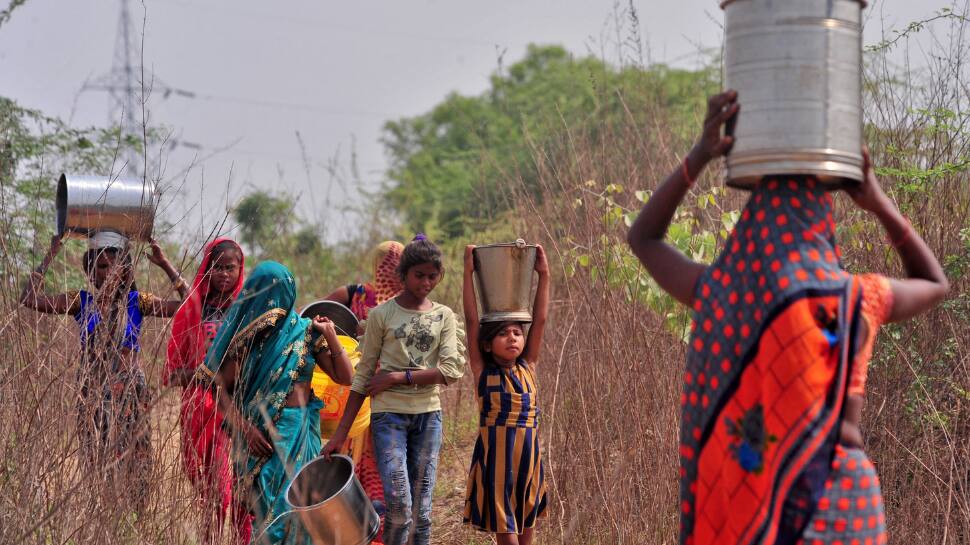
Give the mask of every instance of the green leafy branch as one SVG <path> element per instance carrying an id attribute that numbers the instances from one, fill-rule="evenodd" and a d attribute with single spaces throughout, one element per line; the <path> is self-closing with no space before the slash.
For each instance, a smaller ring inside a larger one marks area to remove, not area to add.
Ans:
<path id="1" fill-rule="evenodd" d="M 571 276 L 582 270 L 587 271 L 592 281 L 603 281 L 609 289 L 623 294 L 627 301 L 643 304 L 663 319 L 666 329 L 686 342 L 690 332 L 690 312 L 660 288 L 632 253 L 626 243 L 601 234 L 598 246 L 591 248 L 574 245 L 567 254 L 566 273 Z M 718 198 L 726 191 L 723 187 L 715 186 L 696 195 L 695 209 L 678 208 L 668 229 L 666 240 L 695 261 L 710 263 L 715 257 L 719 238 L 725 240 L 740 216 L 738 211 L 721 209 Z M 590 180 L 584 184 L 585 190 L 592 194 L 594 203 L 604 211 L 601 219 L 607 232 L 618 232 L 622 224 L 629 228 L 639 213 L 639 209 L 632 210 L 617 203 L 616 198 L 626 192 L 619 184 L 607 184 L 599 192 L 597 182 Z M 634 191 L 636 202 L 643 204 L 650 198 L 652 192 L 647 190 Z M 695 211 L 705 213 L 713 219 L 711 229 L 705 229 Z M 586 204 L 584 198 L 577 198 L 572 202 L 575 209 Z"/>
<path id="2" fill-rule="evenodd" d="M 964 14 L 955 12 L 949 7 L 945 7 L 938 11 L 936 15 L 921 20 L 910 22 L 904 30 L 893 30 L 894 36 L 871 45 L 865 47 L 865 52 L 876 52 L 890 49 L 898 42 L 912 34 L 922 31 L 927 25 L 939 20 L 945 19 L 954 20 L 962 22 L 968 22 L 968 17 Z"/>
<path id="3" fill-rule="evenodd" d="M 953 176 L 970 170 L 970 158 L 961 158 L 958 162 L 944 162 L 929 168 L 922 168 L 914 166 L 896 167 L 878 167 L 874 170 L 880 176 L 891 176 L 905 181 L 896 187 L 907 193 L 917 193 L 925 190 L 931 181 Z"/>

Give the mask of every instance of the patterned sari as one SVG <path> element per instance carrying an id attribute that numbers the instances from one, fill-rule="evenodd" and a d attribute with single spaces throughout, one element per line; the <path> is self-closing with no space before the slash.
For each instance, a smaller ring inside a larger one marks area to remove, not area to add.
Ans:
<path id="1" fill-rule="evenodd" d="M 249 491 L 249 507 L 256 517 L 253 526 L 254 543 L 309 543 L 309 536 L 295 517 L 278 517 L 286 512 L 285 492 L 292 476 L 305 464 L 320 453 L 319 412 L 323 404 L 314 397 L 306 407 L 285 407 L 286 398 L 296 383 L 310 380 L 314 363 L 308 353 L 311 331 L 310 320 L 299 317 L 295 309 L 296 289 L 294 278 L 282 264 L 270 261 L 259 264 L 247 279 L 239 296 L 229 311 L 200 371 L 204 378 L 212 380 L 225 358 L 240 358 L 233 400 L 244 417 L 269 437 L 275 453 L 266 459 L 248 452 L 246 441 L 236 429 L 233 433 L 233 464 L 240 491 Z"/>
<path id="2" fill-rule="evenodd" d="M 811 176 L 767 180 L 753 193 L 721 254 L 698 280 L 682 401 L 681 442 L 681 543 L 685 545 L 759 545 L 792 544 L 798 542 L 824 491 L 835 453 L 859 313 L 859 287 L 841 267 L 835 239 L 830 197 Z"/>

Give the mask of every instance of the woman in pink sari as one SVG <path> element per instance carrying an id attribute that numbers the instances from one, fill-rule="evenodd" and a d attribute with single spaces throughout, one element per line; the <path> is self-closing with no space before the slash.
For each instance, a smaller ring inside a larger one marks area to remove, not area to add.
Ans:
<path id="1" fill-rule="evenodd" d="M 227 238 L 217 238 L 207 246 L 190 294 L 174 317 L 172 333 L 167 352 L 167 361 L 163 378 L 164 385 L 182 386 L 180 417 L 181 433 L 181 455 L 187 475 L 198 493 L 200 520 L 205 543 L 220 543 L 227 511 L 231 509 L 234 543 L 247 544 L 251 538 L 251 514 L 233 497 L 229 438 L 222 426 L 222 418 L 212 391 L 193 380 L 197 367 L 201 365 L 227 310 L 241 289 L 244 278 L 244 254 L 237 243 Z"/>

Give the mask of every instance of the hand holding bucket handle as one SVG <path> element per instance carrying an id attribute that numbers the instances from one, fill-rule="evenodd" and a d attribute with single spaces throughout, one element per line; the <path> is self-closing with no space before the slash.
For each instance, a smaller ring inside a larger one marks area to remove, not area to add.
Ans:
<path id="1" fill-rule="evenodd" d="M 549 274 L 549 266 L 546 254 L 544 248 L 541 244 L 536 244 L 536 259 L 534 269 L 536 273 L 540 274 Z"/>

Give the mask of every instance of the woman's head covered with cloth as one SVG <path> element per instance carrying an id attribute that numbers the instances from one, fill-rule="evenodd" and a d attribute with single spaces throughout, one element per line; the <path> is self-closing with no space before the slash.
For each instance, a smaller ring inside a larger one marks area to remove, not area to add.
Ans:
<path id="1" fill-rule="evenodd" d="M 163 382 L 167 385 L 173 371 L 181 367 L 194 369 L 203 363 L 206 352 L 207 339 L 202 325 L 204 306 L 213 302 L 208 301 L 215 273 L 212 269 L 215 262 L 226 256 L 234 260 L 238 255 L 238 273 L 233 281 L 224 285 L 219 282 L 215 289 L 223 288 L 226 292 L 223 301 L 230 305 L 242 288 L 245 276 L 245 258 L 241 247 L 232 239 L 220 237 L 213 240 L 205 247 L 201 263 L 191 287 L 191 291 L 173 318 L 172 333 L 168 346 L 166 366 L 163 375 Z"/>
<path id="2" fill-rule="evenodd" d="M 360 320 L 366 320 L 369 309 L 377 306 L 396 296 L 404 288 L 397 270 L 403 251 L 404 247 L 400 242 L 388 240 L 381 243 L 374 248 L 373 265 L 373 279 L 371 283 L 360 286 L 357 292 L 351 294 L 351 309 Z"/>
<path id="3" fill-rule="evenodd" d="M 293 386 L 293 381 L 306 362 L 304 357 L 310 320 L 299 316 L 295 309 L 296 297 L 296 281 L 286 267 L 276 262 L 266 261 L 258 265 L 246 280 L 238 297 L 229 310 L 215 340 L 206 357 L 205 367 L 210 378 L 216 374 L 224 361 L 229 358 L 239 358 L 239 373 L 233 398 L 243 415 L 260 429 L 266 430 L 267 418 L 271 421 L 276 418 Z"/>

